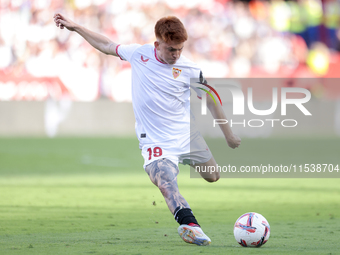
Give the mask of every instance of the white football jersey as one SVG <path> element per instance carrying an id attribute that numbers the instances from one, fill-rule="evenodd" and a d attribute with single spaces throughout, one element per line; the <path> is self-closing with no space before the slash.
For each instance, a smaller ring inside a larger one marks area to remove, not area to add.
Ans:
<path id="1" fill-rule="evenodd" d="M 163 62 L 157 57 L 156 48 L 152 45 L 146 45 L 132 44 L 130 45 L 118 45 L 116 48 L 117 55 L 123 60 L 130 62 L 132 69 L 132 100 L 136 123 L 135 127 L 137 136 L 140 142 L 140 149 L 145 144 L 150 144 L 165 143 L 182 138 L 190 135 L 190 78 L 194 78 L 199 79 L 201 72 L 199 67 L 182 55 L 173 66 Z M 192 86 L 199 97 L 203 96 L 200 90 Z"/>

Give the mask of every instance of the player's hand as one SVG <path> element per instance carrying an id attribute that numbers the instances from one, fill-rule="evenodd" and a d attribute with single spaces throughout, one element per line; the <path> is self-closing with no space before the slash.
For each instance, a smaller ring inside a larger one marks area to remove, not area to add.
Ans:
<path id="1" fill-rule="evenodd" d="M 65 17 L 59 13 L 56 13 L 54 16 L 54 21 L 57 27 L 61 28 L 59 29 L 64 29 L 64 27 L 71 31 L 74 31 L 77 24 L 72 21 L 69 19 Z"/>
<path id="2" fill-rule="evenodd" d="M 241 142 L 240 136 L 239 138 L 236 134 L 232 134 L 232 135 L 226 138 L 228 145 L 230 148 L 234 149 L 240 146 Z"/>

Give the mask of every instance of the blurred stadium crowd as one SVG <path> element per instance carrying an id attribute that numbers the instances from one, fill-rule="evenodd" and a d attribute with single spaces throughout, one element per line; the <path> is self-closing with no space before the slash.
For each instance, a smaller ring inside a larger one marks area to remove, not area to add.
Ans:
<path id="1" fill-rule="evenodd" d="M 263 1 L 255 0 L 249 1 L 207 0 L 125 0 L 1 0 L 0 8 L 0 94 L 8 93 L 2 99 L 8 99 L 11 90 L 1 82 L 3 77 L 20 77 L 26 75 L 33 77 L 57 77 L 76 100 L 90 101 L 100 97 L 109 97 L 116 101 L 130 101 L 130 69 L 128 63 L 99 53 L 78 35 L 55 27 L 52 16 L 59 11 L 85 27 L 105 35 L 114 41 L 123 44 L 136 43 L 145 44 L 154 42 L 154 24 L 161 17 L 174 14 L 182 20 L 188 31 L 189 39 L 185 46 L 184 55 L 198 63 L 207 77 L 326 77 L 329 73 L 331 64 L 340 62 L 339 46 L 340 0 Z"/>

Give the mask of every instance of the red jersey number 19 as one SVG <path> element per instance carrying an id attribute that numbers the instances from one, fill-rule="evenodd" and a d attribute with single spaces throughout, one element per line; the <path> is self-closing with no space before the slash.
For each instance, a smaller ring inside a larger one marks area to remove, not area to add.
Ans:
<path id="1" fill-rule="evenodd" d="M 152 153 L 152 148 L 148 148 L 147 150 L 149 154 L 149 156 L 148 160 L 151 160 L 152 156 L 152 154 L 154 157 L 158 157 L 162 156 L 162 149 L 159 147 L 154 147 L 153 150 L 153 154 Z"/>

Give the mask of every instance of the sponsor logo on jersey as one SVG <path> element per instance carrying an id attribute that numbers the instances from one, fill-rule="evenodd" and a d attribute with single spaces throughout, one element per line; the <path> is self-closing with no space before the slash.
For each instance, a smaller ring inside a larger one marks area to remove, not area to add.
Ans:
<path id="1" fill-rule="evenodd" d="M 141 55 L 141 61 L 146 64 L 146 62 L 150 61 L 148 60 L 150 59 L 144 59 L 143 55 L 142 57 Z"/>
<path id="2" fill-rule="evenodd" d="M 182 70 L 177 68 L 173 67 L 172 72 L 173 76 L 175 79 L 178 78 L 181 73 Z"/>

